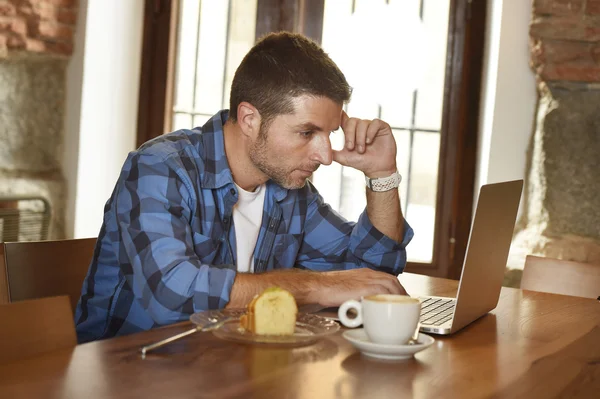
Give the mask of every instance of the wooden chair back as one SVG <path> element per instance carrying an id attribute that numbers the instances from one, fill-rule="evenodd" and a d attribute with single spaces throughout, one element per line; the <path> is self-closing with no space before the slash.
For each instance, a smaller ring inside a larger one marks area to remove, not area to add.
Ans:
<path id="1" fill-rule="evenodd" d="M 76 346 L 77 342 L 75 328 L 68 296 L 59 296 L 0 305 L 0 365 L 49 352 Z"/>
<path id="2" fill-rule="evenodd" d="M 4 304 L 9 303 L 8 284 L 7 278 L 7 274 L 5 262 L 5 247 L 4 243 L 0 242 L 0 305 Z"/>
<path id="3" fill-rule="evenodd" d="M 525 264 L 521 281 L 521 289 L 568 295 L 591 298 L 598 298 L 600 295 L 600 265 L 554 259 L 527 255 Z"/>
<path id="4" fill-rule="evenodd" d="M 84 279 L 87 273 L 90 262 L 93 256 L 96 238 L 30 242 L 15 242 L 5 243 L 5 263 L 9 298 L 10 302 L 53 296 L 65 295 L 69 296 L 73 311 L 79 299 Z"/>

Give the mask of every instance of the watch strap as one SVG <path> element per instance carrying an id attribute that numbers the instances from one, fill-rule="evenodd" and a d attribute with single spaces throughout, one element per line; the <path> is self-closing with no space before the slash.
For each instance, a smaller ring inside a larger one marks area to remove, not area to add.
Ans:
<path id="1" fill-rule="evenodd" d="M 403 177 L 396 171 L 391 175 L 386 177 L 378 178 L 370 178 L 366 176 L 365 177 L 366 186 L 375 192 L 383 192 L 398 188 L 400 183 Z"/>

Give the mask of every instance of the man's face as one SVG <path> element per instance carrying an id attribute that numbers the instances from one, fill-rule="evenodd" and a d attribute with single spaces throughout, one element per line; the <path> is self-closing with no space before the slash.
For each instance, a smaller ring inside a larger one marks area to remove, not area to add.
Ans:
<path id="1" fill-rule="evenodd" d="M 295 111 L 290 114 L 276 116 L 271 122 L 267 129 L 262 128 L 257 138 L 250 146 L 250 158 L 255 167 L 279 185 L 288 189 L 297 189 L 304 186 L 308 177 L 322 164 L 329 165 L 332 161 L 332 150 L 329 136 L 331 132 L 336 130 L 340 127 L 342 107 L 330 99 L 323 97 L 302 96 L 295 99 Z"/>

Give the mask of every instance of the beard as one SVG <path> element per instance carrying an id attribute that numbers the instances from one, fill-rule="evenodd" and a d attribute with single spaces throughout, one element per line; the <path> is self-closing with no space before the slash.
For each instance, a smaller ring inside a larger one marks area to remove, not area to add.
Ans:
<path id="1" fill-rule="evenodd" d="M 285 166 L 285 156 L 277 153 L 268 149 L 268 136 L 266 130 L 261 126 L 257 139 L 251 144 L 250 148 L 249 157 L 253 165 L 277 184 L 286 189 L 299 189 L 305 186 L 308 179 L 307 177 L 294 177 L 293 172 L 298 170 L 307 171 L 316 171 L 319 166 L 319 163 L 312 163 L 305 166 L 297 167 Z"/>

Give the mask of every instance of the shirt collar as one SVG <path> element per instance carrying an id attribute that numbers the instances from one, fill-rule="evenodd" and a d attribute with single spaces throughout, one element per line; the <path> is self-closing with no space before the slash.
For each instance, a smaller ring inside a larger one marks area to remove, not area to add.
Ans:
<path id="1" fill-rule="evenodd" d="M 223 127 L 229 116 L 229 110 L 221 110 L 208 120 L 201 128 L 202 134 L 201 140 L 203 145 L 204 165 L 204 170 L 202 182 L 203 187 L 212 189 L 219 188 L 229 185 L 233 186 L 234 182 L 226 155 L 224 139 L 224 131 Z M 287 196 L 288 190 L 280 186 L 270 180 L 266 183 L 268 191 L 272 191 L 274 196 L 277 201 L 281 201 Z"/>

